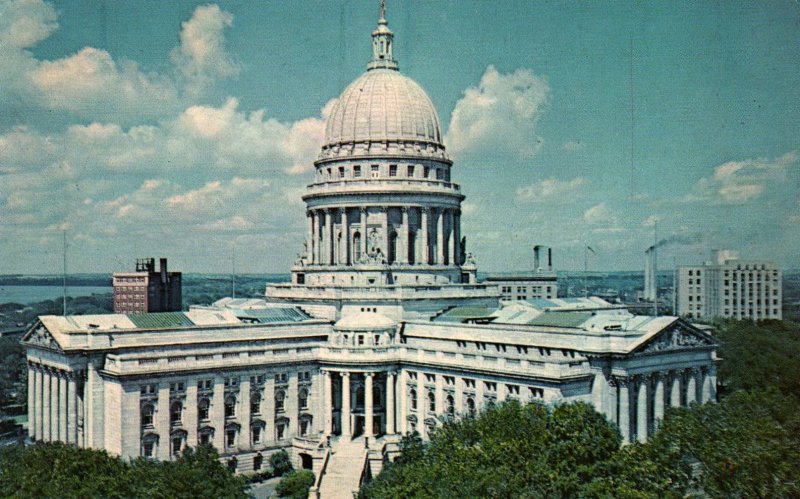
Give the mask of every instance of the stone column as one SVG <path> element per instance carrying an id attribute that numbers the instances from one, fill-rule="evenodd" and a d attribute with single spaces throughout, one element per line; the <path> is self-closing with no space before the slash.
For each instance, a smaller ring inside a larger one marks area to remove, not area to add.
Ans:
<path id="1" fill-rule="evenodd" d="M 350 265 L 351 262 L 350 257 L 350 228 L 347 208 L 341 208 L 341 221 L 342 241 L 343 249 L 340 249 L 340 263 L 346 265 Z M 343 258 L 341 258 L 341 253 L 343 250 Z"/>
<path id="2" fill-rule="evenodd" d="M 618 426 L 622 435 L 623 443 L 630 443 L 630 414 L 629 395 L 630 387 L 628 378 L 617 378 L 616 381 L 619 388 L 618 405 Z"/>
<path id="3" fill-rule="evenodd" d="M 313 263 L 314 233 L 314 218 L 312 213 L 309 209 L 307 212 L 307 222 L 308 226 L 307 229 L 306 256 L 309 262 Z"/>
<path id="4" fill-rule="evenodd" d="M 386 414 L 386 434 L 391 435 L 395 434 L 395 393 L 394 389 L 395 377 L 396 372 L 388 372 L 386 379 L 386 402 L 385 406 Z"/>
<path id="5" fill-rule="evenodd" d="M 66 373 L 62 371 L 63 372 L 59 372 L 58 380 L 59 394 L 58 416 L 59 426 L 59 440 L 63 442 L 68 442 L 67 423 L 68 418 L 67 409 L 67 382 Z"/>
<path id="6" fill-rule="evenodd" d="M 224 385 L 224 378 L 215 375 L 214 382 L 214 388 L 209 413 L 210 425 L 214 428 L 213 440 L 213 444 L 220 454 L 225 453 L 225 428 L 224 405 L 225 394 Z"/>
<path id="7" fill-rule="evenodd" d="M 408 390 L 407 388 L 406 373 L 403 369 L 399 372 L 398 395 L 398 401 L 399 407 L 398 416 L 398 429 L 399 433 L 404 434 L 407 432 L 407 418 L 409 413 L 407 404 Z"/>
<path id="8" fill-rule="evenodd" d="M 648 437 L 648 385 L 647 378 L 641 377 L 639 383 L 638 389 L 637 412 L 637 438 L 639 442 L 646 442 Z"/>
<path id="9" fill-rule="evenodd" d="M 34 402 L 34 410 L 36 440 L 42 440 L 43 438 L 43 370 L 41 365 L 35 365 L 35 376 L 34 383 L 35 387 L 34 391 L 35 395 Z"/>
<path id="10" fill-rule="evenodd" d="M 408 208 L 404 206 L 401 207 L 402 221 L 400 241 L 398 243 L 398 263 L 403 264 L 409 264 L 409 223 Z"/>
<path id="11" fill-rule="evenodd" d="M 50 373 L 50 441 L 59 441 L 59 378 L 58 371 L 54 369 Z"/>
<path id="12" fill-rule="evenodd" d="M 460 258 L 461 252 L 461 245 L 460 222 L 460 218 L 461 214 L 460 210 L 455 210 L 454 213 L 453 229 L 454 241 L 454 255 L 452 258 L 452 260 L 455 265 L 460 265 L 463 263 Z"/>
<path id="13" fill-rule="evenodd" d="M 51 442 L 51 397 L 50 390 L 51 386 L 50 373 L 48 368 L 44 368 L 42 380 L 42 427 L 41 440 L 47 442 Z"/>
<path id="14" fill-rule="evenodd" d="M 240 390 L 238 400 L 240 405 L 238 414 L 241 426 L 238 442 L 239 449 L 250 449 L 252 445 L 251 438 L 251 423 L 250 398 L 251 384 L 248 376 L 244 376 L 239 385 Z"/>
<path id="15" fill-rule="evenodd" d="M 374 436 L 373 417 L 373 406 L 374 402 L 373 397 L 373 379 L 374 373 L 369 372 L 365 374 L 365 418 L 364 433 L 365 437 L 370 437 Z"/>
<path id="16" fill-rule="evenodd" d="M 360 253 L 363 259 L 367 252 L 367 240 L 368 236 L 367 231 L 367 216 L 368 214 L 367 207 L 360 207 L 360 229 L 361 233 L 360 244 Z"/>
<path id="17" fill-rule="evenodd" d="M 437 415 L 445 413 L 443 410 L 444 406 L 444 389 L 443 378 L 441 374 L 435 374 L 435 393 L 436 413 Z"/>
<path id="18" fill-rule="evenodd" d="M 196 379 L 189 379 L 187 382 L 185 403 L 184 408 L 185 419 L 184 423 L 187 430 L 186 446 L 196 448 L 198 444 L 198 389 Z"/>
<path id="19" fill-rule="evenodd" d="M 654 426 L 657 430 L 661 420 L 663 420 L 665 411 L 664 402 L 664 377 L 659 373 L 654 373 L 655 382 L 654 405 Z"/>
<path id="20" fill-rule="evenodd" d="M 341 432 L 343 437 L 348 438 L 352 437 L 351 420 L 351 400 L 349 371 L 340 373 L 342 380 L 342 397 L 341 420 Z"/>
<path id="21" fill-rule="evenodd" d="M 381 240 L 382 242 L 382 246 L 381 250 L 383 254 L 384 259 L 388 262 L 389 254 L 389 229 L 388 218 L 389 216 L 387 207 L 380 207 L 381 220 L 382 236 Z"/>
<path id="22" fill-rule="evenodd" d="M 437 210 L 436 223 L 436 242 L 437 246 L 436 263 L 443 266 L 445 259 L 444 225 L 445 211 L 443 207 L 442 209 Z"/>
<path id="23" fill-rule="evenodd" d="M 34 441 L 37 439 L 36 434 L 36 424 L 35 395 L 36 391 L 35 382 L 35 368 L 33 364 L 28 363 L 28 376 L 27 381 L 28 385 L 27 402 L 28 426 L 28 433 L 30 438 Z"/>
<path id="24" fill-rule="evenodd" d="M 430 210 L 424 206 L 421 210 L 421 219 L 420 230 L 421 234 L 420 241 L 420 257 L 416 260 L 420 264 L 430 264 L 429 233 L 429 216 Z"/>
<path id="25" fill-rule="evenodd" d="M 155 415 L 155 430 L 159 437 L 158 444 L 158 451 L 157 456 L 159 460 L 169 460 L 171 451 L 170 446 L 170 398 L 169 383 L 160 383 L 158 390 L 158 400 L 157 409 Z"/>
<path id="26" fill-rule="evenodd" d="M 681 403 L 680 388 L 680 374 L 674 371 L 670 373 L 671 384 L 670 389 L 670 407 L 680 407 Z"/>
<path id="27" fill-rule="evenodd" d="M 69 373 L 67 384 L 68 404 L 67 423 L 68 443 L 78 444 L 78 430 L 77 419 L 78 411 L 77 388 L 75 376 L 75 373 Z"/>
<path id="28" fill-rule="evenodd" d="M 324 421 L 324 435 L 331 435 L 333 432 L 333 422 L 332 418 L 333 406 L 333 398 L 332 379 L 331 372 L 325 369 L 324 374 L 324 409 L 323 413 Z"/>
<path id="29" fill-rule="evenodd" d="M 312 264 L 319 264 L 321 260 L 320 257 L 320 229 L 319 212 L 316 210 L 311 210 L 312 215 L 313 235 L 311 247 L 312 253 Z"/>
<path id="30" fill-rule="evenodd" d="M 690 369 L 687 374 L 686 395 L 686 403 L 687 407 L 693 402 L 697 401 L 697 391 L 696 387 L 697 369 Z"/>
<path id="31" fill-rule="evenodd" d="M 421 438 L 425 439 L 427 434 L 425 422 L 427 410 L 427 391 L 425 387 L 425 374 L 419 370 L 417 373 L 417 415 L 418 419 L 417 430 L 419 433 Z"/>
<path id="32" fill-rule="evenodd" d="M 334 265 L 334 247 L 333 224 L 333 210 L 329 209 L 325 209 L 325 236 L 326 240 L 325 251 L 325 264 L 330 265 Z"/>
<path id="33" fill-rule="evenodd" d="M 448 227 L 447 231 L 448 235 L 448 242 L 447 246 L 448 250 L 447 259 L 447 263 L 450 265 L 455 265 L 455 259 L 456 261 L 455 252 L 454 223 L 454 211 L 451 209 L 447 209 L 447 223 Z"/>

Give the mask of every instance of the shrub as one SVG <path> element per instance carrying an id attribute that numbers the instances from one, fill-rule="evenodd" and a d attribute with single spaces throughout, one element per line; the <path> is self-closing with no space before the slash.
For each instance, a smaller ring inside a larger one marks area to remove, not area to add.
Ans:
<path id="1" fill-rule="evenodd" d="M 288 454 L 285 450 L 281 450 L 271 455 L 269 459 L 269 464 L 272 471 L 272 475 L 276 477 L 285 475 L 294 470 Z"/>
<path id="2" fill-rule="evenodd" d="M 292 499 L 303 499 L 307 498 L 310 487 L 314 484 L 315 478 L 314 474 L 308 470 L 294 471 L 284 476 L 278 484 L 275 490 L 279 497 L 286 497 Z"/>

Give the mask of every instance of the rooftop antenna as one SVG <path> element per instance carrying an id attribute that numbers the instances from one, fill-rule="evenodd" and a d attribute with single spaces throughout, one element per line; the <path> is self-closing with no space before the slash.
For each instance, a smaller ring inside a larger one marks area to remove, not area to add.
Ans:
<path id="1" fill-rule="evenodd" d="M 584 267 L 584 297 L 588 299 L 588 256 L 589 252 L 596 254 L 594 250 L 590 246 L 586 246 L 585 250 Z"/>
<path id="2" fill-rule="evenodd" d="M 658 224 L 657 219 L 654 222 L 654 243 L 652 255 L 653 291 L 653 313 L 655 317 L 658 317 L 658 275 L 657 271 L 658 267 L 657 262 L 658 234 Z"/>
<path id="3" fill-rule="evenodd" d="M 633 38 L 631 34 L 630 42 L 629 65 L 630 117 L 631 124 L 630 133 L 630 200 L 634 200 L 635 182 L 634 149 L 635 112 L 634 103 L 634 73 Z"/>
<path id="4" fill-rule="evenodd" d="M 66 229 L 63 229 L 62 254 L 62 262 L 63 274 L 62 278 L 63 292 L 63 306 L 62 313 L 65 318 L 67 314 L 67 286 L 66 282 L 67 268 L 67 233 Z"/>

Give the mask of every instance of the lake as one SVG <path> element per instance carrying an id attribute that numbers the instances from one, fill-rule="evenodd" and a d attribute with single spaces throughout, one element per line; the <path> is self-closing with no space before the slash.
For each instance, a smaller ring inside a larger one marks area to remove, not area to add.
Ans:
<path id="1" fill-rule="evenodd" d="M 63 296 L 63 286 L 41 285 L 42 286 L 21 285 L 0 285 L 0 303 L 7 303 L 12 302 L 24 304 L 28 304 L 42 301 L 50 299 L 57 299 Z M 85 296 L 89 296 L 93 294 L 112 294 L 112 286 L 67 286 L 67 296 L 74 297 Z"/>

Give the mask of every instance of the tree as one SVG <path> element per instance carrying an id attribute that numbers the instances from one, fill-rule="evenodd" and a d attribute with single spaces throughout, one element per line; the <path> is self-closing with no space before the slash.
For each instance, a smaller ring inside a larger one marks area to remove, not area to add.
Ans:
<path id="1" fill-rule="evenodd" d="M 314 474 L 309 470 L 301 470 L 297 471 L 293 471 L 285 475 L 277 485 L 275 490 L 279 497 L 286 497 L 292 499 L 307 499 L 310 487 L 314 484 L 315 478 Z"/>
<path id="2" fill-rule="evenodd" d="M 271 455 L 269 459 L 269 463 L 272 470 L 273 476 L 282 476 L 294 470 L 288 453 L 282 449 L 281 450 Z"/>

